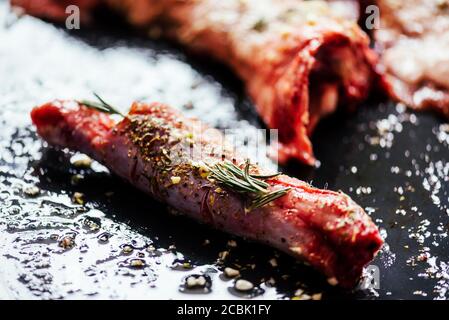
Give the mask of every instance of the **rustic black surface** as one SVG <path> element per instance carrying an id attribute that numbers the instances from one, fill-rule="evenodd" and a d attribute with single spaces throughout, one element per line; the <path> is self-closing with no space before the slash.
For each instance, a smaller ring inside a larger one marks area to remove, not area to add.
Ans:
<path id="1" fill-rule="evenodd" d="M 234 238 L 181 217 L 170 215 L 167 209 L 109 174 L 97 163 L 90 169 L 75 168 L 70 162 L 72 154 L 49 148 L 37 138 L 30 124 L 29 112 L 34 105 L 56 98 L 85 98 L 95 91 L 125 109 L 133 99 L 156 100 L 167 102 L 220 128 L 242 128 L 263 127 L 244 93 L 241 83 L 224 67 L 200 57 L 186 56 L 178 47 L 162 42 L 155 42 L 134 34 L 113 22 L 105 22 L 94 28 L 69 31 L 27 16 L 17 21 L 7 13 L 6 4 L 0 2 L 0 222 L 0 298 L 131 298 L 154 299 L 180 298 L 209 299 L 241 297 L 232 288 L 233 281 L 225 279 L 221 273 L 225 266 L 243 265 L 242 277 L 254 282 L 260 289 L 252 295 L 259 299 L 292 298 L 297 288 L 309 295 L 323 292 L 322 299 L 349 298 L 369 299 L 426 298 L 447 298 L 449 285 L 449 199 L 449 126 L 433 114 L 413 114 L 391 102 L 372 102 L 362 106 L 354 113 L 334 115 L 320 124 L 313 138 L 317 158 L 321 161 L 321 166 L 315 169 L 292 163 L 282 170 L 322 188 L 345 191 L 367 210 L 382 229 L 387 245 L 373 262 L 380 269 L 380 288 L 375 290 L 358 290 L 346 292 L 328 285 L 321 275 L 291 258 L 268 247 L 235 239 L 237 247 L 228 241 Z M 212 279 L 211 292 L 205 294 L 180 292 L 185 275 L 207 273 Z M 73 204 L 71 198 L 76 191 L 84 194 L 85 206 Z M 64 249 L 59 245 L 65 237 L 74 238 L 74 247 Z M 131 268 L 130 261 L 137 258 L 145 260 L 143 268 Z M 30 195 L 26 187 L 35 185 L 41 189 L 38 195 Z M 230 251 L 223 262 L 217 261 L 221 251 Z M 269 262 L 274 257 L 277 263 L 275 267 Z M 135 248 L 129 253 L 126 244 Z M 183 106 L 194 105 L 192 110 Z"/>

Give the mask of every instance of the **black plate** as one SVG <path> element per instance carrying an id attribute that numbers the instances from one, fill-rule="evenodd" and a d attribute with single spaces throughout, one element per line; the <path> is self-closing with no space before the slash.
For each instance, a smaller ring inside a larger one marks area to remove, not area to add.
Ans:
<path id="1" fill-rule="evenodd" d="M 154 42 L 110 22 L 94 28 L 68 31 L 30 17 L 14 21 L 4 3 L 0 3 L 0 19 L 8 22 L 0 28 L 0 107 L 0 266 L 0 298 L 130 298 L 153 299 L 182 298 L 208 299 L 253 298 L 257 299 L 292 298 L 298 289 L 304 290 L 303 299 L 322 292 L 322 299 L 349 298 L 369 299 L 424 298 L 446 298 L 449 285 L 449 245 L 447 235 L 449 227 L 448 186 L 449 126 L 432 114 L 414 114 L 390 102 L 378 102 L 374 99 L 351 114 L 337 114 L 319 124 L 313 139 L 316 155 L 321 162 L 320 168 L 308 168 L 295 163 L 283 168 L 285 172 L 310 182 L 318 187 L 345 191 L 365 208 L 381 228 L 387 244 L 371 265 L 379 270 L 379 288 L 349 292 L 330 286 L 320 274 L 271 248 L 231 237 L 179 216 L 170 215 L 166 208 L 118 180 L 96 163 L 92 169 L 75 168 L 70 161 L 72 154 L 51 149 L 38 139 L 30 125 L 29 112 L 34 105 L 56 98 L 88 98 L 94 90 L 125 110 L 133 99 L 156 100 L 169 103 L 220 128 L 264 128 L 243 91 L 241 82 L 226 68 L 203 58 L 187 56 L 177 47 L 163 42 Z M 240 296 L 232 289 L 233 281 L 222 277 L 223 267 L 242 266 L 242 277 L 251 281 L 260 289 L 247 296 Z M 208 273 L 212 282 L 210 293 L 183 291 L 182 281 L 189 274 Z M 72 203 L 74 192 L 83 192 L 84 206 Z M 73 249 L 60 247 L 68 238 L 74 238 Z M 40 189 L 38 196 L 26 187 L 35 185 Z M 229 252 L 225 260 L 218 259 L 222 251 Z"/>

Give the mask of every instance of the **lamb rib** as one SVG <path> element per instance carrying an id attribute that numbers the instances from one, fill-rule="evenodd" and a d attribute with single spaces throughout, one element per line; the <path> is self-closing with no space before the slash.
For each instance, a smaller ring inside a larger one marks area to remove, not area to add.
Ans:
<path id="1" fill-rule="evenodd" d="M 108 115 L 74 101 L 54 101 L 33 109 L 31 116 L 40 136 L 53 145 L 86 153 L 106 166 L 113 172 L 144 192 L 195 219 L 229 233 L 266 243 L 306 262 L 322 272 L 329 278 L 345 287 L 352 287 L 360 277 L 363 267 L 372 259 L 383 243 L 377 228 L 361 207 L 343 193 L 317 189 L 300 180 L 283 175 L 272 175 L 264 169 L 241 158 L 223 141 L 223 137 L 218 130 L 209 128 L 197 120 L 187 118 L 174 109 L 158 103 L 150 104 L 134 103 L 128 115 L 124 115 L 124 119 L 117 123 Z"/>

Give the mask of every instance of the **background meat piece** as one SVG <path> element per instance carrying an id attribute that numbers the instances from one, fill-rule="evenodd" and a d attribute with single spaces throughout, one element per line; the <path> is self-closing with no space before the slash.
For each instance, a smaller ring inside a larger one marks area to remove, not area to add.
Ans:
<path id="1" fill-rule="evenodd" d="M 414 109 L 434 109 L 449 118 L 449 0 L 417 0 L 407 1 L 385 0 L 376 0 L 380 9 L 381 27 L 375 33 L 375 39 L 379 48 L 383 55 L 382 60 L 387 72 L 386 80 L 389 86 L 389 90 L 391 95 Z"/>
<path id="2" fill-rule="evenodd" d="M 369 40 L 352 19 L 342 18 L 339 13 L 333 13 L 327 3 L 322 1 L 275 0 L 204 0 L 200 1 L 154 0 L 103 0 L 112 8 L 123 15 L 132 25 L 149 30 L 150 35 L 171 37 L 192 51 L 211 56 L 227 64 L 243 79 L 248 93 L 255 103 L 259 114 L 269 128 L 279 129 L 279 162 L 285 162 L 290 159 L 297 159 L 308 164 L 314 164 L 315 160 L 309 137 L 320 119 L 333 112 L 339 106 L 354 106 L 366 98 L 376 77 L 373 66 L 377 58 L 369 47 Z M 349 11 L 353 16 L 355 9 Z"/>

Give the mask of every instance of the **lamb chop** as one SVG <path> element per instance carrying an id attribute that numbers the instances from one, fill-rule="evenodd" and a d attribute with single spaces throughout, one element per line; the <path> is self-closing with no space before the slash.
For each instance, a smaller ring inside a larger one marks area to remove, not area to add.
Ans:
<path id="1" fill-rule="evenodd" d="M 197 120 L 184 117 L 179 111 L 158 103 L 148 104 L 134 102 L 128 114 L 122 114 L 123 119 L 117 123 L 108 113 L 120 113 L 105 102 L 100 103 L 68 101 L 54 101 L 32 109 L 31 117 L 39 135 L 51 145 L 85 153 L 108 167 L 111 171 L 142 191 L 163 202 L 175 210 L 203 223 L 238 236 L 268 244 L 304 261 L 324 273 L 331 283 L 338 283 L 344 287 L 351 287 L 356 284 L 365 265 L 373 259 L 383 242 L 378 229 L 361 207 L 343 193 L 317 189 L 302 181 L 285 175 L 270 172 L 240 157 L 226 141 L 220 131 L 208 127 Z"/>
<path id="2" fill-rule="evenodd" d="M 334 112 L 338 106 L 353 107 L 365 99 L 378 76 L 374 68 L 377 58 L 369 46 L 369 39 L 352 19 L 341 17 L 340 10 L 334 14 L 329 4 L 322 1 L 280 0 L 184 0 L 85 0 L 69 2 L 74 4 L 81 3 L 82 17 L 90 17 L 90 12 L 96 7 L 106 6 L 123 15 L 130 23 L 154 36 L 166 36 L 182 44 L 191 51 L 211 56 L 230 66 L 243 80 L 249 95 L 255 103 L 258 113 L 268 127 L 279 130 L 279 161 L 283 163 L 290 159 L 296 159 L 311 165 L 315 162 L 311 143 L 309 138 L 320 119 Z M 60 14 L 52 14 L 57 8 L 65 5 L 67 1 L 37 0 L 12 0 L 12 4 L 20 6 L 30 13 L 52 19 L 61 20 Z"/>

